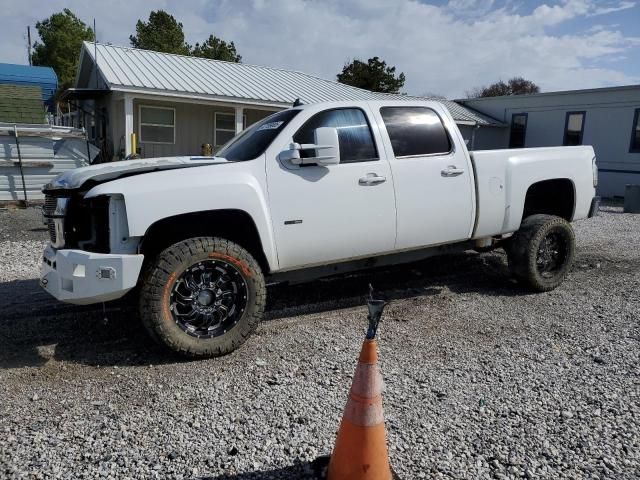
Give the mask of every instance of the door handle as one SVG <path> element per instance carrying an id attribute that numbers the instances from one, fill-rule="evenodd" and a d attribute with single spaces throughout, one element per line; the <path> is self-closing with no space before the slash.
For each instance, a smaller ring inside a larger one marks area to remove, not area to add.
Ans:
<path id="1" fill-rule="evenodd" d="M 454 165 L 449 165 L 449 166 L 441 171 L 441 176 L 446 177 L 455 177 L 460 175 L 464 173 L 464 169 L 458 168 Z"/>
<path id="2" fill-rule="evenodd" d="M 377 175 L 378 174 L 372 173 L 368 173 L 365 177 L 361 177 L 359 180 L 359 185 L 364 186 L 370 186 L 380 184 L 386 181 L 386 177 Z"/>

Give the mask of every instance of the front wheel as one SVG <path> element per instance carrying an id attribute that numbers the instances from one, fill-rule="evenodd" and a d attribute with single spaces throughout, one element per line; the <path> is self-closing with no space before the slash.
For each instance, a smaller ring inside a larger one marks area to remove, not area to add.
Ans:
<path id="1" fill-rule="evenodd" d="M 179 242 L 165 249 L 147 269 L 140 295 L 140 315 L 146 328 L 155 340 L 176 352 L 189 357 L 212 357 L 224 355 L 236 349 L 253 333 L 262 317 L 266 298 L 265 282 L 261 268 L 250 253 L 235 243 L 217 237 L 198 237 Z"/>
<path id="2" fill-rule="evenodd" d="M 520 228 L 512 237 L 506 247 L 509 265 L 511 271 L 518 281 L 535 291 L 541 292 L 553 290 L 562 283 L 572 265 L 575 255 L 575 237 L 571 225 L 565 220 L 557 216 L 538 214 L 526 218 L 522 223 Z"/>

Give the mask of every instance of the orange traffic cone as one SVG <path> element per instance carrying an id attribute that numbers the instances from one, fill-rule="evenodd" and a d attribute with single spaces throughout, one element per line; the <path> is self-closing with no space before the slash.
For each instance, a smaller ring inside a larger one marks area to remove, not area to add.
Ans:
<path id="1" fill-rule="evenodd" d="M 327 480 L 392 480 L 392 474 L 388 458 L 382 403 L 382 378 L 377 363 L 377 344 L 375 336 L 385 302 L 371 298 L 368 303 L 369 311 L 369 328 L 363 344 L 349 395 L 337 436 L 336 442 L 329 463 Z"/>

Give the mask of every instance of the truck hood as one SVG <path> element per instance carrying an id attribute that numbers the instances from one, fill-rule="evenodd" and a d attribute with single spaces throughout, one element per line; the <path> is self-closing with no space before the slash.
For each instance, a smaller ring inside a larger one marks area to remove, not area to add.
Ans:
<path id="1" fill-rule="evenodd" d="M 143 159 L 114 162 L 83 167 L 67 171 L 59 175 L 44 187 L 43 191 L 68 190 L 78 189 L 90 181 L 93 185 L 127 176 L 137 175 L 150 172 L 173 169 L 189 168 L 216 164 L 229 163 L 225 158 L 219 157 L 162 157 L 164 158 Z"/>

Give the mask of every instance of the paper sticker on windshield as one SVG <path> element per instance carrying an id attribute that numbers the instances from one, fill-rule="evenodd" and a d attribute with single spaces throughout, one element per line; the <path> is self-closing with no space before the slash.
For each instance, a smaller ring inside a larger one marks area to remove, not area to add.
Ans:
<path id="1" fill-rule="evenodd" d="M 270 122 L 263 125 L 259 127 L 256 131 L 267 130 L 277 129 L 285 122 L 281 121 L 276 121 L 274 122 Z"/>

